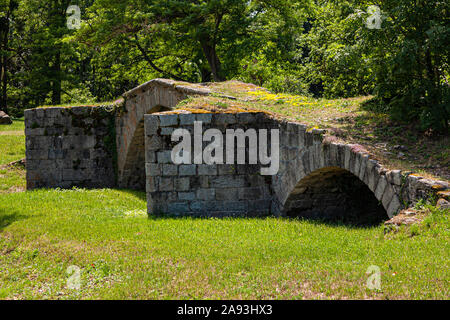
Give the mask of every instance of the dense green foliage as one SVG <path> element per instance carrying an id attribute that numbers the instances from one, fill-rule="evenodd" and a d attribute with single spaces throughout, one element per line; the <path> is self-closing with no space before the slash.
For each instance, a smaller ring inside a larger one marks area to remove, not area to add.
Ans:
<path id="1" fill-rule="evenodd" d="M 201 82 L 237 79 L 267 87 L 273 91 L 305 94 L 320 97 L 347 97 L 373 94 L 372 108 L 391 114 L 394 120 L 420 121 L 423 129 L 433 128 L 438 131 L 448 132 L 450 108 L 449 79 L 450 18 L 448 1 L 402 0 L 389 0 L 379 4 L 372 1 L 352 0 L 345 1 L 315 0 L 302 1 L 290 0 L 198 0 L 194 1 L 140 0 L 0 0 L 0 108 L 19 116 L 25 108 L 46 104 L 74 103 L 113 99 L 140 83 L 156 77 L 164 77 L 195 82 Z M 74 17 L 74 12 L 66 12 L 69 4 L 81 7 L 81 29 L 68 29 L 66 22 Z M 368 18 L 376 19 L 368 9 L 373 4 L 380 5 L 381 28 L 369 28 L 366 23 Z"/>

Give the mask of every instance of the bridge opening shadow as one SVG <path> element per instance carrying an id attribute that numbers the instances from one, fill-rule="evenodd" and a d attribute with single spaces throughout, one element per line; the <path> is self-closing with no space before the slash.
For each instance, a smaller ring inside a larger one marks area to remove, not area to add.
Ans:
<path id="1" fill-rule="evenodd" d="M 146 191 L 146 183 L 145 160 L 145 131 L 144 118 L 142 118 L 137 125 L 134 134 L 123 170 L 125 172 L 120 180 L 119 187 L 139 191 Z M 159 105 L 151 109 L 147 114 L 170 111 L 173 109 Z"/>
<path id="2" fill-rule="evenodd" d="M 375 226 L 389 219 L 388 215 L 382 204 L 378 201 L 370 189 L 357 177 L 348 171 L 337 167 L 327 167 L 313 172 L 302 179 L 296 186 L 286 202 L 285 207 L 286 216 L 289 218 L 299 218 L 334 225 L 342 225 L 360 227 L 366 227 Z"/>

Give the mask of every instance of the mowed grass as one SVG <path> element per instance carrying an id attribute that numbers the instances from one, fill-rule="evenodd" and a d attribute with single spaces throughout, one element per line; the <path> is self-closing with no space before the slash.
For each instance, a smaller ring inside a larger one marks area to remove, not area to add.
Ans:
<path id="1" fill-rule="evenodd" d="M 25 138 L 23 135 L 19 136 L 13 135 L 0 135 L 0 165 L 7 164 L 14 161 L 19 160 L 25 157 Z"/>
<path id="2" fill-rule="evenodd" d="M 12 192 L 23 191 L 26 185 L 25 178 L 25 171 L 23 167 L 17 166 L 6 166 L 6 164 L 25 158 L 25 147 L 24 124 L 23 119 L 15 119 L 11 125 L 0 125 L 0 194 Z"/>
<path id="3" fill-rule="evenodd" d="M 25 127 L 23 118 L 19 118 L 21 119 L 14 119 L 12 124 L 10 125 L 0 125 L 0 132 L 13 131 L 19 131 L 24 132 L 24 127 Z"/>
<path id="4" fill-rule="evenodd" d="M 93 299 L 301 299 L 334 299 L 357 298 L 390 299 L 410 298 L 415 299 L 448 299 L 450 286 L 449 256 L 450 252 L 450 229 L 449 212 L 433 210 L 421 225 L 385 236 L 383 227 L 362 228 L 305 221 L 270 218 L 264 219 L 208 219 L 147 217 L 145 193 L 115 190 L 46 190 L 0 195 L 0 299 L 66 299 L 70 298 Z M 366 286 L 367 270 L 373 264 L 381 269 L 381 290 L 369 290 Z M 81 268 L 81 290 L 69 289 L 67 268 L 73 265 Z"/>

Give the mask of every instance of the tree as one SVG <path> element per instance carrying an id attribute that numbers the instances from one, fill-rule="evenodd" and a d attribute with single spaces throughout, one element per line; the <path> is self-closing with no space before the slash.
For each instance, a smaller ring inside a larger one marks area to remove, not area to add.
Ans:
<path id="1" fill-rule="evenodd" d="M 151 2 L 139 0 L 110 2 L 105 0 L 99 0 L 89 9 L 90 15 L 84 27 L 79 33 L 77 39 L 91 47 L 96 46 L 102 50 L 110 45 L 123 47 L 127 45 L 138 63 L 144 61 L 158 75 L 178 80 L 197 81 L 218 81 L 223 80 L 234 74 L 241 58 L 256 48 L 255 38 L 260 38 L 259 34 L 265 31 L 265 27 L 257 23 L 260 16 L 269 10 L 287 9 L 291 2 L 274 1 L 216 0 L 181 1 L 156 0 Z"/>
<path id="2" fill-rule="evenodd" d="M 9 42 L 11 26 L 11 21 L 13 21 L 13 16 L 18 6 L 17 1 L 13 0 L 2 0 L 0 3 L 0 8 L 2 9 L 0 12 L 0 110 L 2 110 L 6 113 L 8 113 L 7 104 L 8 73 L 8 68 L 11 56 L 11 52 L 12 50 L 9 46 Z"/>
<path id="3" fill-rule="evenodd" d="M 381 105 L 385 107 L 396 120 L 411 121 L 420 120 L 423 129 L 431 128 L 443 132 L 448 132 L 450 116 L 450 88 L 448 80 L 450 72 L 449 64 L 450 48 L 450 5 L 449 1 L 401 0 L 391 0 L 383 2 L 381 9 L 385 17 L 380 32 L 372 32 L 366 31 L 363 36 L 373 49 L 372 58 L 374 62 L 374 74 L 377 84 L 375 92 Z"/>

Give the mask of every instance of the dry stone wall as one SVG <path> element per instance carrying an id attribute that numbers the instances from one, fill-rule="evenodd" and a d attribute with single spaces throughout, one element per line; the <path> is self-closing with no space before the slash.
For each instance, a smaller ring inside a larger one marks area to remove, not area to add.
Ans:
<path id="1" fill-rule="evenodd" d="M 245 113 L 229 114 L 225 113 L 175 114 L 159 113 L 145 116 L 146 137 L 145 135 L 148 210 L 150 214 L 166 214 L 221 217 L 226 216 L 266 216 L 270 214 L 271 200 L 273 193 L 271 189 L 272 177 L 260 175 L 261 164 L 194 164 L 194 152 L 191 153 L 191 160 L 189 164 L 173 164 L 171 155 L 173 148 L 179 142 L 173 142 L 171 136 L 174 129 L 180 128 L 188 130 L 191 134 L 191 150 L 194 150 L 195 141 L 194 136 L 194 122 L 199 120 L 202 124 L 203 132 L 211 128 L 218 129 L 225 137 L 227 129 L 241 129 L 245 132 L 249 129 L 269 129 L 276 126 L 273 120 L 265 117 L 263 113 Z M 233 149 L 234 157 L 237 160 L 238 145 L 236 142 Z M 202 150 L 211 142 L 201 142 Z M 246 160 L 249 156 L 248 145 L 245 151 Z M 224 138 L 224 151 L 228 148 Z M 270 129 L 268 137 L 270 142 Z"/>
<path id="2" fill-rule="evenodd" d="M 302 124 L 273 119 L 262 113 L 252 115 L 251 121 L 246 120 L 249 113 L 223 114 L 206 113 L 198 114 L 184 114 L 161 113 L 145 116 L 147 193 L 149 213 L 166 213 L 182 215 L 206 215 L 210 216 L 241 215 L 256 216 L 261 215 L 290 216 L 298 216 L 311 218 L 364 216 L 369 220 L 375 216 L 386 218 L 391 217 L 401 209 L 421 199 L 432 197 L 449 187 L 447 183 L 442 181 L 431 181 L 418 176 L 396 170 L 390 171 L 384 168 L 359 145 L 328 143 L 324 138 L 325 131 L 316 129 L 310 130 Z M 224 134 L 226 129 L 278 129 L 280 136 L 279 148 L 280 158 L 280 167 L 278 173 L 272 176 L 260 176 L 260 166 L 250 165 L 237 165 L 233 167 L 226 165 L 177 165 L 172 163 L 170 155 L 175 144 L 171 140 L 171 133 L 177 128 L 186 128 L 192 133 L 194 120 L 203 120 L 207 124 L 204 130 L 211 128 L 219 128 Z"/>
<path id="3" fill-rule="evenodd" d="M 77 107 L 61 108 L 41 108 L 25 110 L 27 189 L 44 188 L 69 188 L 75 186 L 92 188 L 115 187 L 115 170 L 114 166 L 115 150 L 115 142 L 113 138 L 114 122 L 114 115 L 103 107 Z"/>

